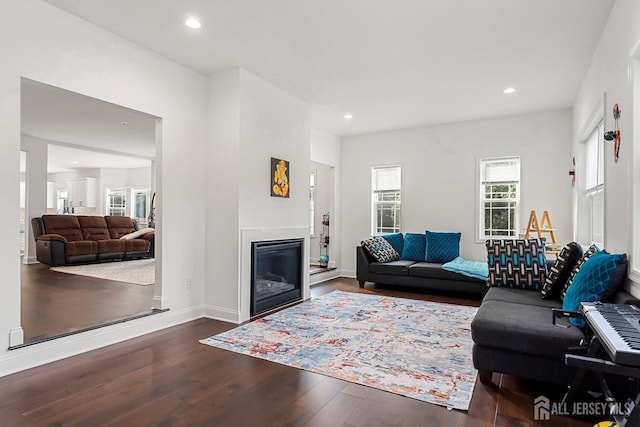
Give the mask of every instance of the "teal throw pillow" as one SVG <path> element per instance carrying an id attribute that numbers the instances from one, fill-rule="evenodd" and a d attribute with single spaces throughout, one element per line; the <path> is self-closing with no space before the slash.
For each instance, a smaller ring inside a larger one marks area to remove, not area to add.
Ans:
<path id="1" fill-rule="evenodd" d="M 398 254 L 402 254 L 404 245 L 404 238 L 402 233 L 395 233 L 391 234 L 387 234 L 380 236 L 383 238 L 391 245 Z"/>
<path id="2" fill-rule="evenodd" d="M 411 233 L 406 233 L 404 237 L 404 245 L 401 257 L 402 260 L 425 261 L 425 250 L 426 238 L 425 234 Z"/>
<path id="3" fill-rule="evenodd" d="M 600 251 L 593 254 L 579 269 L 565 295 L 562 308 L 563 310 L 578 311 L 580 307 L 580 302 L 592 302 L 600 300 L 602 295 L 609 286 L 611 281 L 614 276 L 620 262 L 627 257 L 622 254 L 609 254 L 603 251 Z M 584 320 L 571 318 L 570 321 L 575 327 L 584 327 Z"/>
<path id="4" fill-rule="evenodd" d="M 425 258 L 427 262 L 440 263 L 445 263 L 453 260 L 459 256 L 459 252 L 461 233 L 441 232 L 426 231 L 426 242 L 425 246 L 426 250 Z"/>

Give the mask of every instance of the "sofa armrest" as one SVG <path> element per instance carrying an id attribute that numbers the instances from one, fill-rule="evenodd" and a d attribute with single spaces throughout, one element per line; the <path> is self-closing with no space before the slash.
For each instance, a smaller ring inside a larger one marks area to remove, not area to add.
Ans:
<path id="1" fill-rule="evenodd" d="M 151 241 L 154 240 L 155 236 L 155 232 L 149 232 L 139 237 L 141 239 L 147 240 Z"/>
<path id="2" fill-rule="evenodd" d="M 62 236 L 58 234 L 42 234 L 44 235 L 40 235 L 37 239 L 39 241 L 58 241 L 66 244 L 68 242 L 67 239 Z"/>

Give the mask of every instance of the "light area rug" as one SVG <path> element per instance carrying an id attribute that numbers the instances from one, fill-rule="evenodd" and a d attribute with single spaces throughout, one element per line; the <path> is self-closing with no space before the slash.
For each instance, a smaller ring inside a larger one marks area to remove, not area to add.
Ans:
<path id="1" fill-rule="evenodd" d="M 69 266 L 51 267 L 50 270 L 63 273 L 79 275 L 115 281 L 125 282 L 145 286 L 155 284 L 155 259 L 143 259 L 141 260 L 119 261 L 92 264 Z"/>
<path id="2" fill-rule="evenodd" d="M 470 323 L 478 309 L 472 307 L 338 291 L 334 291 L 201 341 L 201 343 L 368 386 L 450 408 L 468 410 L 477 375 L 472 363 Z"/>

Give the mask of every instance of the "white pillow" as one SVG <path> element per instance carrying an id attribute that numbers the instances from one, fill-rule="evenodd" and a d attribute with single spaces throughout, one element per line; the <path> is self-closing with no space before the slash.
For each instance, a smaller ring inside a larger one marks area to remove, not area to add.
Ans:
<path id="1" fill-rule="evenodd" d="M 120 239 L 127 240 L 129 240 L 137 238 L 151 232 L 155 232 L 155 228 L 144 228 L 139 230 L 138 230 L 128 234 L 121 236 Z"/>

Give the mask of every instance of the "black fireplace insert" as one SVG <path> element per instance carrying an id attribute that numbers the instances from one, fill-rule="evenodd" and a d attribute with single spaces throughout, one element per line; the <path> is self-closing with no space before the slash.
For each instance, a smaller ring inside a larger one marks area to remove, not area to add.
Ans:
<path id="1" fill-rule="evenodd" d="M 302 299 L 303 265 L 303 249 L 304 239 L 294 239 L 252 242 L 251 277 L 251 308 L 250 313 L 252 317 L 266 312 L 276 308 Z"/>

